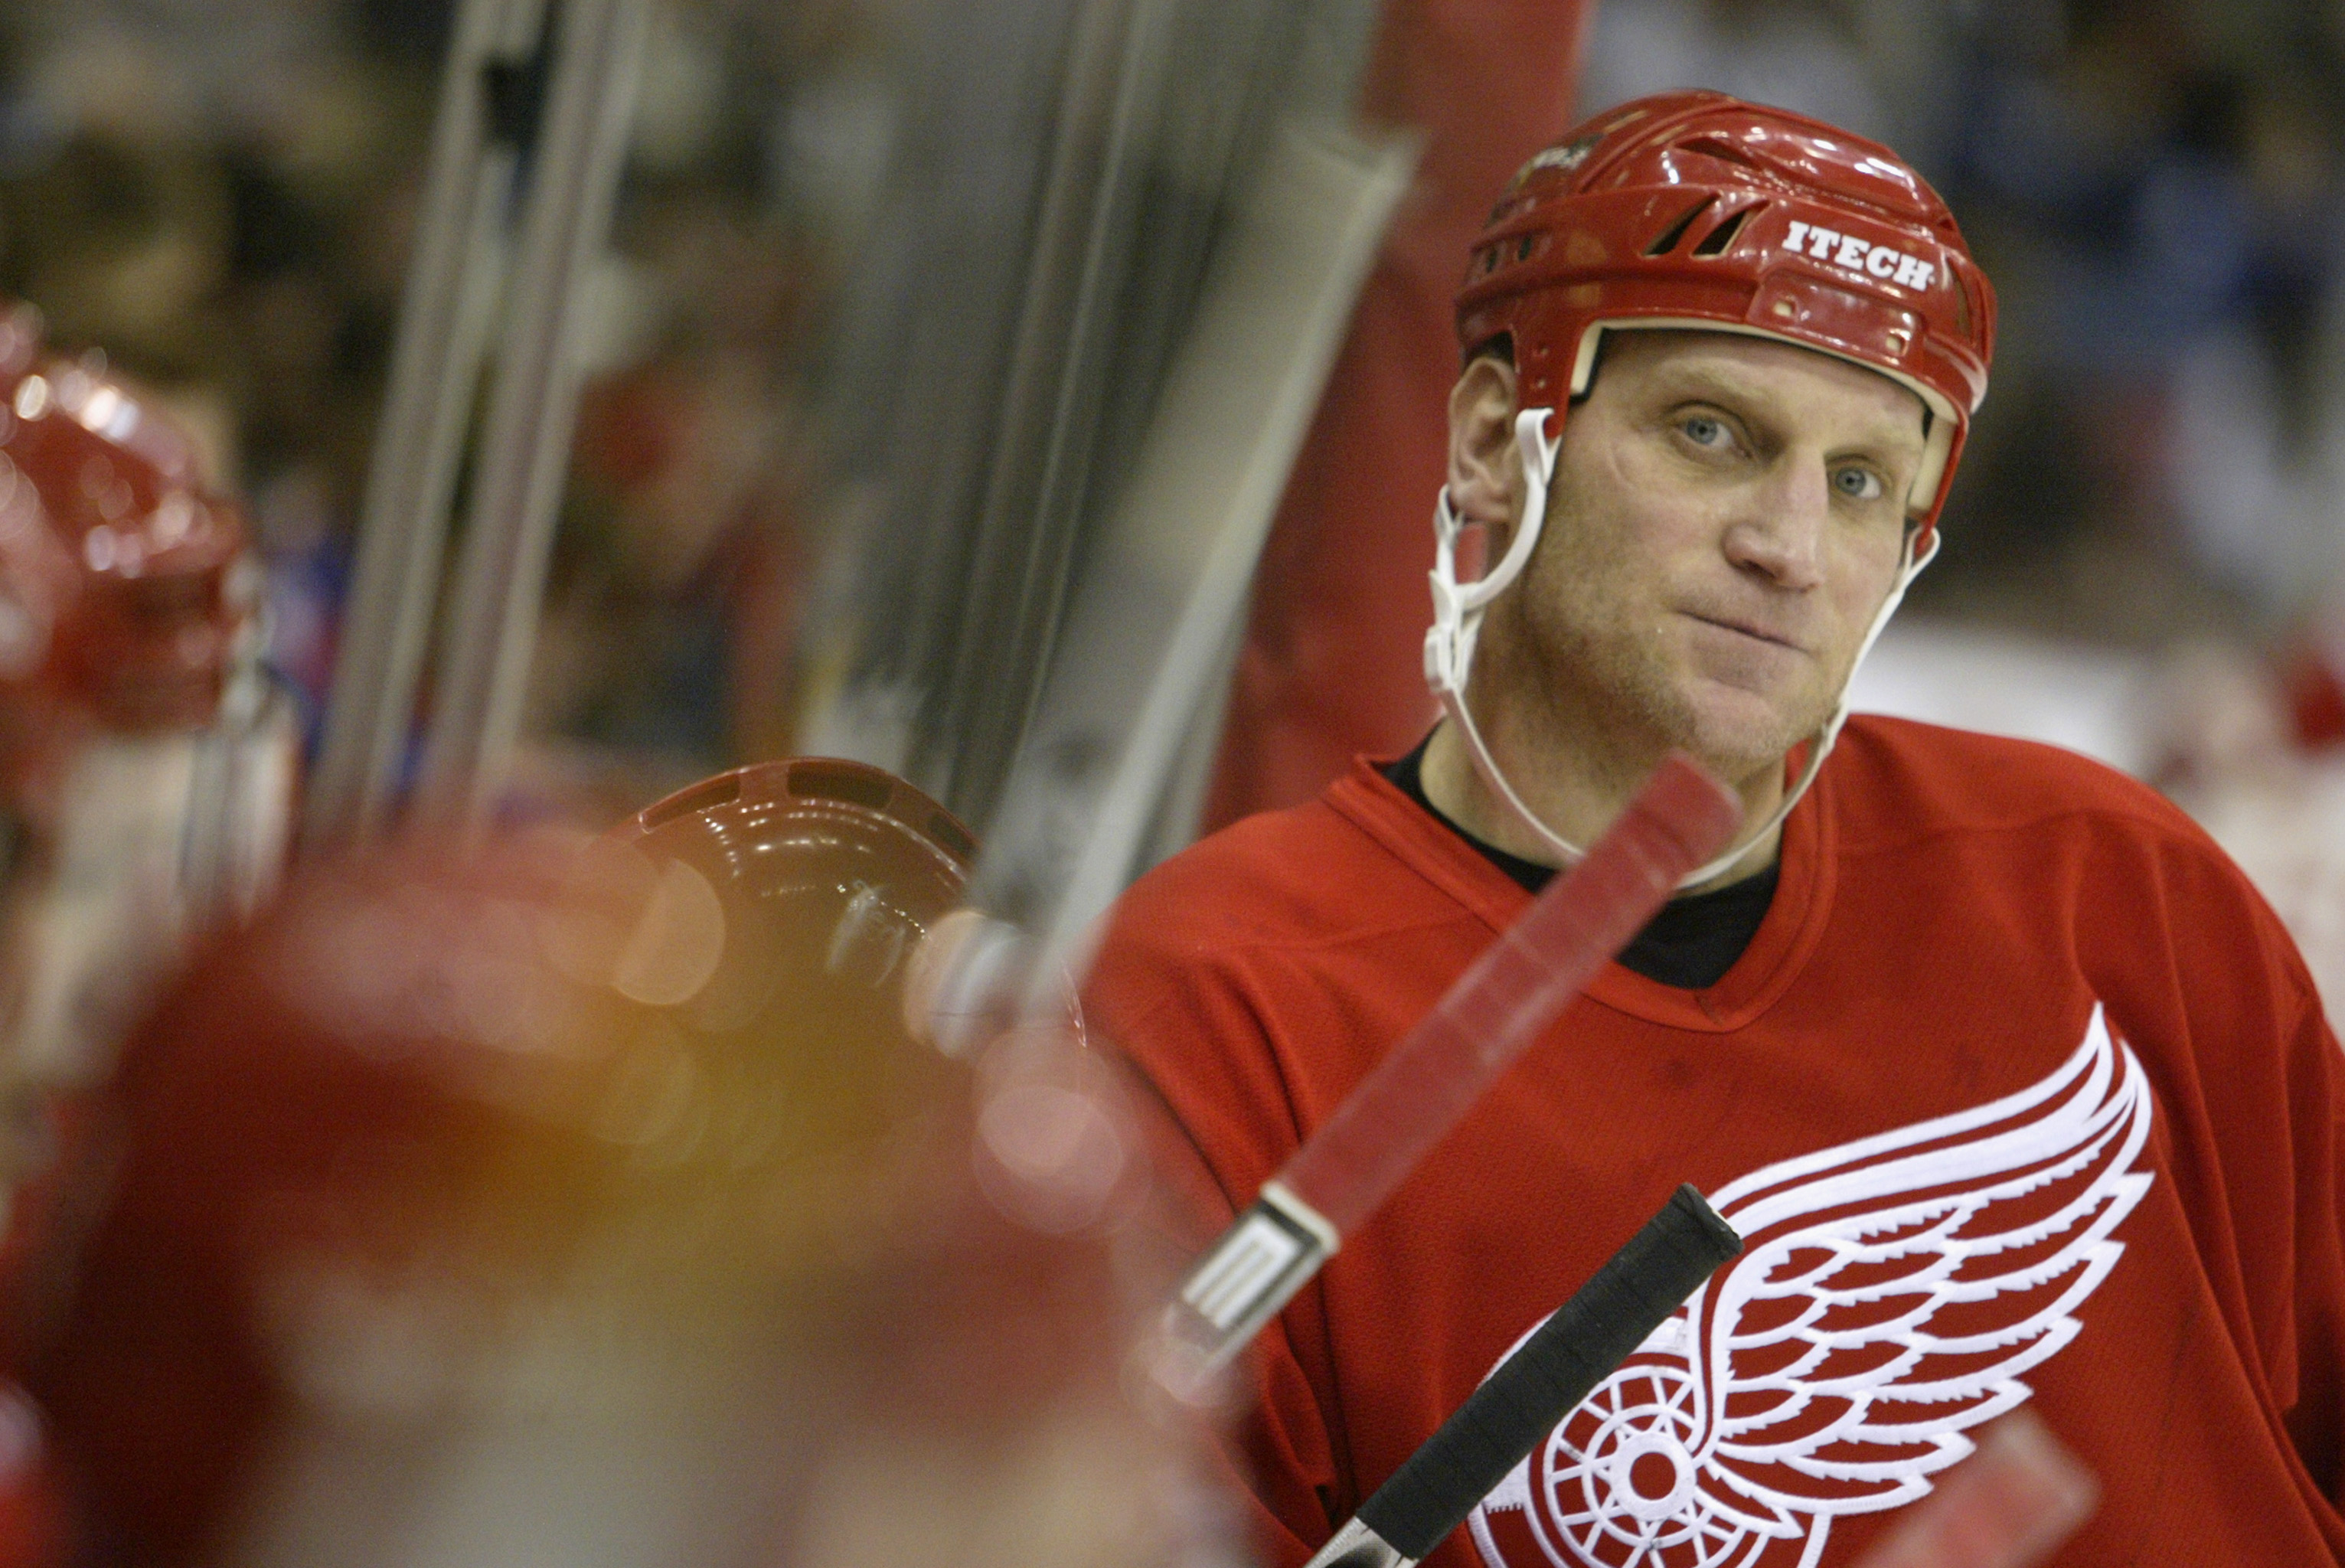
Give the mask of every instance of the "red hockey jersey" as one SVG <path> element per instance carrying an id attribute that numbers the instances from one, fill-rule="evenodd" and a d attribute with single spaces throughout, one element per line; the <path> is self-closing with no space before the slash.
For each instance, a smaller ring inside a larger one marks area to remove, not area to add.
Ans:
<path id="1" fill-rule="evenodd" d="M 1700 1186 L 1744 1234 L 1748 1247 L 1492 1494 L 1431 1561 L 1502 1568 L 1814 1568 L 1846 1563 L 1968 1450 L 1971 1428 L 2025 1401 L 2099 1474 L 2101 1509 L 2056 1561 L 2065 1565 L 2345 1563 L 2345 1263 L 2340 1262 L 2340 1054 L 2307 972 L 2269 910 L 2204 834 L 2156 794 L 2066 752 L 1898 721 L 1858 718 L 1785 828 L 1779 891 L 1747 952 L 1716 986 L 1686 993 L 1610 966 L 1256 1343 L 1257 1408 L 1242 1435 L 1275 1561 L 1298 1564 L 1683 1180 Z M 1243 1205 L 1528 901 L 1522 889 L 1365 766 L 1304 807 L 1240 822 L 1144 877 L 1120 905 L 1087 992 L 1094 1032 L 1128 1055 L 1166 1113 L 1168 1173 L 1209 1227 Z"/>

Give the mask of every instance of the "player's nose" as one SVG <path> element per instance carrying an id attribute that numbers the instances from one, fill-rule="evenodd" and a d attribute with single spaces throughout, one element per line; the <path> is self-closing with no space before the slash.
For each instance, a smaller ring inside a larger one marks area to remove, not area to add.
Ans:
<path id="1" fill-rule="evenodd" d="M 1822 463 L 1785 453 L 1738 496 L 1721 543 L 1727 557 L 1739 570 L 1765 579 L 1771 586 L 1802 592 L 1821 584 L 1824 530 L 1830 522 L 1830 478 Z"/>

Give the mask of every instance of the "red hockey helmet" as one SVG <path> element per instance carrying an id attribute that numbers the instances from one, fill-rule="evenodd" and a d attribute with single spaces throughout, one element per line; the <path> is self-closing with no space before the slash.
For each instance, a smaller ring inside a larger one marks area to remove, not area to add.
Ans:
<path id="1" fill-rule="evenodd" d="M 1863 364 L 1914 391 L 1931 412 L 1929 447 L 1907 504 L 1924 537 L 1934 529 L 1971 416 L 1985 392 L 1995 309 L 1993 289 L 1973 262 L 1949 209 L 1925 181 L 1890 148 L 1802 116 L 1704 90 L 1651 96 L 1609 109 L 1537 155 L 1519 171 L 1475 245 L 1457 304 L 1459 334 L 1469 353 L 1503 336 L 1511 340 L 1524 407 L 1562 409 L 1588 388 L 1603 330 L 1628 327 L 1690 327 L 1771 337 Z"/>

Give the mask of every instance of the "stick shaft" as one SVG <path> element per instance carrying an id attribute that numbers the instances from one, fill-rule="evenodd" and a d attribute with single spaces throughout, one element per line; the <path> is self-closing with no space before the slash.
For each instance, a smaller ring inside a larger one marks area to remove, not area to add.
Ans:
<path id="1" fill-rule="evenodd" d="M 1740 801 L 1692 763 L 1672 754 L 1579 865 L 1556 879 L 1521 919 L 1470 966 L 1435 1008 L 1346 1099 L 1192 1270 L 1181 1291 L 1176 1330 L 1206 1368 L 1225 1362 L 1303 1286 L 1504 1070 L 1558 1017 L 1588 981 L 1642 928 L 1689 871 L 1721 851 L 1741 820 Z"/>
<path id="2" fill-rule="evenodd" d="M 1402 1178 L 1656 912 L 1688 872 L 1722 850 L 1740 821 L 1740 804 L 1689 760 L 1669 757 L 1628 809 L 1579 865 L 1555 881 L 1524 916 L 1482 955 L 1418 1026 L 1363 1082 L 1286 1165 L 1279 1182 L 1340 1236 L 1348 1235 L 1388 1197 Z"/>
<path id="3" fill-rule="evenodd" d="M 1682 1186 L 1653 1217 L 1528 1339 L 1359 1509 L 1360 1521 L 1413 1561 L 1426 1557 L 1495 1486 L 1726 1261 L 1741 1251 L 1741 1238 L 1691 1186 Z"/>

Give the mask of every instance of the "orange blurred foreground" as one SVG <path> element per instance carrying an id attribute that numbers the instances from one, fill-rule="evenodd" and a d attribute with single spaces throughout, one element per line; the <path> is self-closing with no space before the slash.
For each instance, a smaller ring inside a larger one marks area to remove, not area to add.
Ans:
<path id="1" fill-rule="evenodd" d="M 1123 1376 L 1152 1299 L 1122 1263 L 1142 1168 L 1102 1074 L 1065 1033 L 1030 1031 L 964 1064 L 911 1042 L 899 1023 L 901 968 L 927 926 L 954 907 L 973 845 L 923 797 L 871 769 L 797 762 L 741 770 L 671 799 L 601 840 L 548 832 L 462 857 L 415 845 L 308 871 L 251 929 L 203 956 L 131 1043 L 120 1074 L 94 1105 L 9 1306 L 17 1364 L 41 1409 L 74 1552 L 109 1561 L 379 1567 L 502 1561 L 637 1565 L 1020 1564 L 1030 1568 L 1205 1562 L 1217 1512 L 1190 1468 L 1191 1433 L 1137 1409 Z"/>

